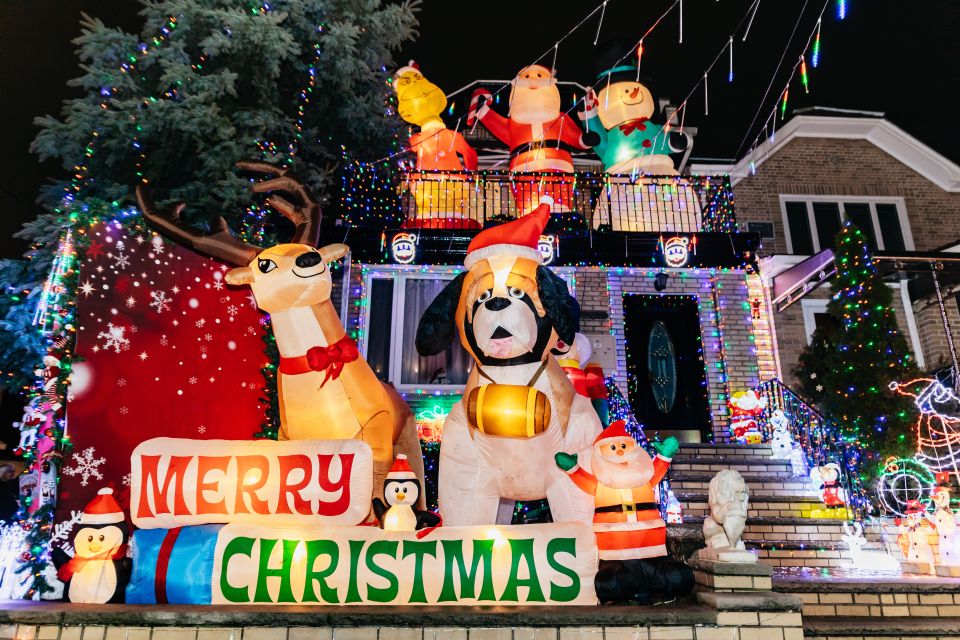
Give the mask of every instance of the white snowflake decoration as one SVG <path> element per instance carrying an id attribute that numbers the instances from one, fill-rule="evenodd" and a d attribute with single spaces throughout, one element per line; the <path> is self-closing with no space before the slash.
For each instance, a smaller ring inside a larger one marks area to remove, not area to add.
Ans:
<path id="1" fill-rule="evenodd" d="M 81 477 L 80 486 L 87 486 L 91 477 L 102 481 L 103 477 L 98 468 L 107 461 L 104 457 L 95 458 L 95 447 L 88 447 L 80 453 L 74 453 L 72 456 L 72 466 L 63 468 L 62 473 L 72 477 L 77 476 Z"/>
<path id="2" fill-rule="evenodd" d="M 132 481 L 132 473 L 128 473 L 123 476 L 123 477 L 121 481 L 124 486 L 130 486 Z"/>
<path id="3" fill-rule="evenodd" d="M 113 268 L 119 270 L 126 270 L 130 265 L 130 257 L 123 253 L 119 253 L 113 256 Z"/>
<path id="4" fill-rule="evenodd" d="M 224 287 L 223 281 L 219 280 L 215 280 L 212 286 L 216 290 L 222 290 Z"/>
<path id="5" fill-rule="evenodd" d="M 206 427 L 202 425 L 200 426 L 199 426 L 197 430 L 199 434 L 204 434 L 206 431 Z"/>
<path id="6" fill-rule="evenodd" d="M 119 413 L 122 415 L 127 415 L 129 412 L 129 408 L 125 406 L 121 406 L 119 409 Z"/>
<path id="7" fill-rule="evenodd" d="M 193 376 L 188 379 L 188 383 L 192 385 L 197 383 L 198 380 L 197 377 Z"/>
<path id="8" fill-rule="evenodd" d="M 100 332 L 97 337 L 105 340 L 102 349 L 105 350 L 113 349 L 114 353 L 118 353 L 129 348 L 131 342 L 125 336 L 125 327 L 121 326 L 116 326 L 111 323 L 108 323 L 106 332 Z"/>
<path id="9" fill-rule="evenodd" d="M 150 293 L 152 300 L 149 304 L 150 307 L 154 309 L 157 313 L 161 313 L 170 310 L 172 300 L 167 295 L 164 291 L 158 290 Z"/>
<path id="10" fill-rule="evenodd" d="M 80 292 L 84 294 L 85 296 L 89 296 L 94 290 L 93 285 L 87 279 L 79 288 Z"/>
<path id="11" fill-rule="evenodd" d="M 235 305 L 231 305 L 227 307 L 226 311 L 231 320 L 237 315 L 239 311 L 237 307 Z"/>
<path id="12" fill-rule="evenodd" d="M 164 242 L 161 236 L 155 234 L 151 239 L 151 244 L 154 252 L 159 253 L 163 251 Z"/>
<path id="13" fill-rule="evenodd" d="M 205 319 L 201 318 L 195 322 L 195 326 L 198 328 L 203 328 L 206 323 Z"/>

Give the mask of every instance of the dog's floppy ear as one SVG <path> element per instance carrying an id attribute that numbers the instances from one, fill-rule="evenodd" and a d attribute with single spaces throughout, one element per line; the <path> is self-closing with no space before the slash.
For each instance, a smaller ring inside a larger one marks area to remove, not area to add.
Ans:
<path id="1" fill-rule="evenodd" d="M 580 327 L 580 306 L 576 299 L 570 295 L 565 281 L 544 266 L 538 266 L 537 271 L 537 282 L 540 301 L 545 311 L 560 339 L 571 345 Z"/>
<path id="2" fill-rule="evenodd" d="M 462 272 L 436 297 L 421 317 L 416 334 L 415 344 L 418 352 L 421 356 L 430 356 L 438 354 L 451 344 L 456 330 L 455 321 L 455 316 L 463 285 L 467 272 Z"/>

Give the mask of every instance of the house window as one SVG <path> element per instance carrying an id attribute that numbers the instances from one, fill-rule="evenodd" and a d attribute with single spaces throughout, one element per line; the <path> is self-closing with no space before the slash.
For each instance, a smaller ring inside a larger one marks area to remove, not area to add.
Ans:
<path id="1" fill-rule="evenodd" d="M 427 357 L 420 356 L 415 347 L 415 337 L 421 317 L 431 303 L 457 274 L 453 269 L 437 268 L 429 274 L 414 269 L 382 267 L 367 274 L 365 285 L 366 307 L 363 319 L 364 330 L 362 344 L 366 359 L 379 378 L 394 385 L 400 392 L 461 392 L 474 362 L 459 341 L 459 334 L 455 334 L 450 346 L 439 354 Z M 573 291 L 568 274 L 558 273 L 568 281 L 568 287 Z"/>
<path id="2" fill-rule="evenodd" d="M 912 249 L 913 244 L 903 202 L 900 198 L 852 198 L 796 196 L 781 196 L 782 210 L 790 254 L 811 255 L 828 248 L 833 248 L 834 238 L 848 219 L 861 230 L 871 248 L 876 251 L 893 252 Z"/>
<path id="3" fill-rule="evenodd" d="M 807 345 L 810 345 L 814 332 L 819 328 L 835 328 L 836 323 L 836 319 L 827 312 L 828 299 L 802 299 L 801 304 Z"/>
<path id="4" fill-rule="evenodd" d="M 366 284 L 367 310 L 365 317 L 364 347 L 369 364 L 380 380 L 394 384 L 401 391 L 425 390 L 442 391 L 461 389 L 466 382 L 472 360 L 456 338 L 446 350 L 436 355 L 427 357 L 420 356 L 414 345 L 417 328 L 421 317 L 429 305 L 453 278 L 455 274 L 424 274 L 385 271 L 368 276 Z"/>

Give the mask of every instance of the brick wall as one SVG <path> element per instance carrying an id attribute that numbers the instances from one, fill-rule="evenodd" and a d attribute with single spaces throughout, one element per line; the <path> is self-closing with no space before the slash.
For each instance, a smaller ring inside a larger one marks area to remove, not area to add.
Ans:
<path id="1" fill-rule="evenodd" d="M 779 196 L 783 194 L 824 196 L 903 197 L 916 251 L 930 250 L 960 238 L 960 194 L 946 192 L 868 141 L 813 138 L 795 138 L 759 166 L 756 174 L 744 178 L 734 186 L 738 221 L 743 225 L 748 221 L 771 222 L 774 229 L 774 239 L 765 241 L 763 252 L 768 255 L 788 253 Z M 792 373 L 806 340 L 800 302 L 785 311 L 772 313 L 782 377 L 786 381 L 794 381 Z M 928 370 L 949 361 L 949 353 L 938 307 L 934 305 L 915 312 L 920 343 Z M 899 326 L 911 346 L 909 331 L 899 290 L 894 290 L 894 302 Z M 954 300 L 949 298 L 946 302 L 955 339 L 960 338 L 960 313 Z M 822 298 L 828 295 L 830 288 L 823 287 L 807 297 Z"/>
<path id="2" fill-rule="evenodd" d="M 806 330 L 803 317 L 803 301 L 800 300 L 781 312 L 774 311 L 772 316 L 781 368 L 782 380 L 791 387 L 798 382 L 792 372 L 798 363 L 801 352 L 807 345 Z M 906 340 L 908 348 L 913 353 L 906 313 L 899 288 L 893 288 L 893 308 L 898 327 Z M 828 300 L 833 293 L 828 282 L 805 296 L 803 300 Z M 938 335 L 945 349 L 946 341 L 942 339 L 943 331 L 938 310 L 934 306 L 934 314 L 936 318 L 936 327 L 929 328 L 928 332 Z M 923 340 L 924 331 L 920 328 L 921 345 L 924 355 L 928 353 L 927 347 Z M 960 314 L 957 314 L 956 321 L 960 327 Z M 917 323 L 920 324 L 920 317 L 916 317 Z M 931 364 L 928 358 L 927 363 L 928 369 Z"/>
<path id="3" fill-rule="evenodd" d="M 773 223 L 775 239 L 765 243 L 764 249 L 767 254 L 786 253 L 787 249 L 779 198 L 782 194 L 903 197 L 917 251 L 929 250 L 960 238 L 960 194 L 946 192 L 867 141 L 812 138 L 795 138 L 759 166 L 756 174 L 743 179 L 734 186 L 738 222 L 760 221 Z"/>
<path id="4" fill-rule="evenodd" d="M 716 614 L 717 624 L 674 624 L 669 626 L 643 625 L 617 625 L 612 618 L 610 626 L 546 626 L 536 627 L 494 626 L 404 627 L 397 626 L 315 627 L 160 627 L 136 626 L 0 625 L 0 640 L 344 640 L 803 640 L 802 618 L 800 612 L 766 611 L 723 611 Z"/>

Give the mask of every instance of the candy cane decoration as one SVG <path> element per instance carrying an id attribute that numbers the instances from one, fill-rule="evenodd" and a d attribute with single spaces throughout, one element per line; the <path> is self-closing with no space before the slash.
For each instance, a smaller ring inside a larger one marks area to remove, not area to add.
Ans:
<path id="1" fill-rule="evenodd" d="M 474 91 L 468 110 L 467 125 L 472 127 L 478 117 L 483 117 L 489 107 L 488 103 L 492 101 L 492 95 L 487 89 L 478 89 Z M 479 106 L 479 99 L 484 97 L 484 104 Z"/>

